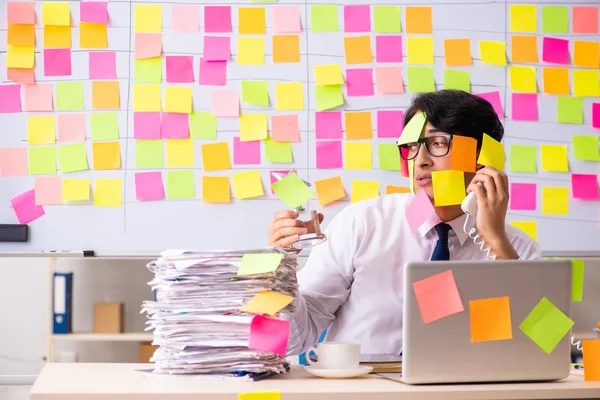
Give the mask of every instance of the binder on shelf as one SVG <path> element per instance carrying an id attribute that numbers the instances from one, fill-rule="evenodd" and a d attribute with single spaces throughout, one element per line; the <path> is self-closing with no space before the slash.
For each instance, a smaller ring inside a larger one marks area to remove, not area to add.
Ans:
<path id="1" fill-rule="evenodd" d="M 72 290 L 73 274 L 72 272 L 64 273 L 55 272 L 53 279 L 53 334 L 66 334 L 72 332 Z"/>

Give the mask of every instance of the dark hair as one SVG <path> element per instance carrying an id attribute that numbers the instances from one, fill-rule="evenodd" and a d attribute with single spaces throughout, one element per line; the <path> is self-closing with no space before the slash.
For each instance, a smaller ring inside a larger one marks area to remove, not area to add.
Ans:
<path id="1" fill-rule="evenodd" d="M 414 98 L 411 105 L 405 113 L 404 127 L 417 112 L 424 112 L 428 121 L 436 128 L 447 133 L 471 137 L 477 139 L 479 149 L 482 143 L 484 133 L 501 142 L 504 132 L 504 128 L 493 107 L 487 100 L 472 94 L 459 90 L 442 90 L 435 92 L 421 93 Z"/>

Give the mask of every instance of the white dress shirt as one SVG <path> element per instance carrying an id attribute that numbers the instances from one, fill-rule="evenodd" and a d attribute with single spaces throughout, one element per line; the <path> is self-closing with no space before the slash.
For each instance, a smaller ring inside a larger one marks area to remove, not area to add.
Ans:
<path id="1" fill-rule="evenodd" d="M 304 268 L 298 271 L 299 295 L 295 300 L 296 310 L 293 314 L 282 314 L 283 318 L 291 322 L 288 355 L 297 355 L 315 345 L 321 333 L 328 328 L 326 341 L 345 341 L 360 342 L 362 354 L 387 353 L 400 354 L 402 347 L 403 268 L 410 261 L 429 261 L 439 237 L 433 227 L 442 221 L 435 215 L 423 224 L 416 233 L 412 232 L 405 216 L 405 210 L 413 198 L 414 194 L 391 194 L 353 204 L 346 207 L 330 222 L 325 232 L 329 240 L 313 248 Z M 466 214 L 448 223 L 452 227 L 448 238 L 451 260 L 484 260 L 487 256 L 468 236 L 463 230 Z M 506 231 L 509 240 L 521 259 L 542 259 L 540 246 L 525 233 L 507 224 Z M 475 218 L 469 217 L 470 228 Z"/>

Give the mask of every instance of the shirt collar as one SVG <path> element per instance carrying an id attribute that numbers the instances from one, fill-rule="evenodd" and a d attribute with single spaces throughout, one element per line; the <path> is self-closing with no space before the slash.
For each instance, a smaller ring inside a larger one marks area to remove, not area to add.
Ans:
<path id="1" fill-rule="evenodd" d="M 459 240 L 460 245 L 462 246 L 468 237 L 468 235 L 463 228 L 467 215 L 463 214 L 451 221 L 447 222 L 452 228 L 452 231 L 455 233 Z M 417 232 L 422 238 L 438 224 L 443 222 L 436 213 L 434 215 L 424 222 L 419 228 Z M 468 231 L 472 224 L 470 220 L 467 227 Z"/>

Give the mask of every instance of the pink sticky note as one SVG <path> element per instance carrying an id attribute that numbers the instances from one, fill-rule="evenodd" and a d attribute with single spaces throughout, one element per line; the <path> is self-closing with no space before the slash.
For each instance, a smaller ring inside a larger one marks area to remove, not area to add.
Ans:
<path id="1" fill-rule="evenodd" d="M 261 164 L 260 141 L 246 141 L 242 142 L 239 137 L 234 137 L 234 147 L 233 151 L 234 155 L 234 164 L 240 165 L 257 164 Z"/>
<path id="2" fill-rule="evenodd" d="M 370 7 L 367 5 L 345 5 L 344 8 L 344 32 L 371 32 L 370 15 Z"/>
<path id="3" fill-rule="evenodd" d="M 53 111 L 53 88 L 52 84 L 33 84 L 31 85 L 24 85 L 25 104 L 24 111 L 43 112 Z M 2 101 L 0 96 L 0 102 Z"/>
<path id="4" fill-rule="evenodd" d="M 382 36 L 376 36 L 376 62 L 402 62 L 402 36 L 390 36 L 384 35 Z"/>
<path id="5" fill-rule="evenodd" d="M 543 37 L 543 61 L 545 62 L 559 64 L 570 64 L 569 49 L 569 41 L 565 39 L 554 38 L 548 37 Z"/>
<path id="6" fill-rule="evenodd" d="M 400 138 L 401 134 L 403 130 L 403 111 L 389 110 L 379 110 L 377 113 L 377 136 L 380 138 L 392 138 L 396 139 Z"/>
<path id="7" fill-rule="evenodd" d="M 272 7 L 272 16 L 273 22 L 274 32 L 278 34 L 283 33 L 298 33 L 302 31 L 300 14 L 298 6 L 281 6 L 277 7 Z"/>
<path id="8" fill-rule="evenodd" d="M 204 25 L 206 33 L 228 33 L 232 32 L 231 15 L 231 6 L 204 6 Z"/>
<path id="9" fill-rule="evenodd" d="M 35 6 L 34 2 L 20 2 L 13 1 L 5 3 L 7 8 L 7 22 L 17 24 L 35 24 Z"/>
<path id="10" fill-rule="evenodd" d="M 107 25 L 108 23 L 108 19 L 107 2 L 80 2 L 80 21 L 83 22 L 93 23 Z"/>
<path id="11" fill-rule="evenodd" d="M 289 321 L 266 317 L 261 315 L 255 315 L 252 320 L 250 329 L 249 342 L 248 348 L 251 349 L 275 353 L 283 357 L 286 356 L 289 337 L 289 329 L 290 325 Z"/>
<path id="12" fill-rule="evenodd" d="M 427 324 L 451 315 L 464 311 L 464 308 L 452 271 L 448 270 L 425 279 L 413 283 L 413 287 L 420 310 L 423 322 Z"/>
<path id="13" fill-rule="evenodd" d="M 189 138 L 189 115 L 184 113 L 162 112 L 162 138 L 167 139 L 184 139 Z"/>
<path id="14" fill-rule="evenodd" d="M 279 142 L 299 142 L 300 140 L 299 130 L 298 123 L 298 116 L 294 114 L 292 115 L 275 115 L 271 116 L 271 135 L 273 140 Z"/>
<path id="15" fill-rule="evenodd" d="M 58 129 L 57 140 L 60 142 L 68 142 L 72 141 L 79 142 L 84 142 L 86 137 L 86 123 L 85 114 L 72 114 L 58 114 Z"/>
<path id="16" fill-rule="evenodd" d="M 218 117 L 239 117 L 239 111 L 240 107 L 239 100 L 239 94 L 234 91 L 216 90 L 212 92 L 212 97 L 211 112 L 213 116 Z"/>
<path id="17" fill-rule="evenodd" d="M 600 197 L 599 195 L 598 178 L 596 174 L 579 174 L 573 173 L 571 177 L 572 177 L 572 188 L 573 198 L 579 199 L 594 200 L 598 200 Z"/>
<path id="18" fill-rule="evenodd" d="M 28 174 L 28 167 L 27 148 L 0 148 L 0 176 L 24 176 Z"/>
<path id="19" fill-rule="evenodd" d="M 161 55 L 162 51 L 162 34 L 158 33 L 135 33 L 135 59 L 144 59 L 157 57 Z"/>
<path id="20" fill-rule="evenodd" d="M 166 81 L 169 83 L 194 83 L 193 62 L 193 56 L 166 56 Z"/>
<path id="21" fill-rule="evenodd" d="M 12 206 L 15 213 L 20 224 L 25 224 L 42 216 L 45 214 L 44 208 L 35 204 L 35 189 L 32 189 L 13 198 L 11 201 Z"/>
<path id="22" fill-rule="evenodd" d="M 172 5 L 172 28 L 173 32 L 184 33 L 191 33 L 199 31 L 199 7 L 194 5 Z"/>
<path id="23" fill-rule="evenodd" d="M 592 103 L 592 126 L 595 128 L 600 128 L 600 103 Z"/>
<path id="24" fill-rule="evenodd" d="M 402 75 L 402 67 L 376 67 L 375 70 L 375 76 L 377 92 L 381 94 L 399 94 L 404 93 L 404 85 Z"/>
<path id="25" fill-rule="evenodd" d="M 500 97 L 500 93 L 497 91 L 493 91 L 495 92 L 491 92 L 479 93 L 475 95 L 486 100 L 492 105 L 497 114 L 500 120 L 504 118 L 504 113 Z"/>
<path id="26" fill-rule="evenodd" d="M 116 52 L 89 52 L 89 79 L 93 80 L 102 79 L 117 79 L 116 68 Z"/>
<path id="27" fill-rule="evenodd" d="M 511 183 L 510 198 L 510 208 L 513 210 L 528 210 L 532 211 L 536 210 L 537 198 L 537 185 L 534 183 Z"/>
<path id="28" fill-rule="evenodd" d="M 334 112 L 315 112 L 315 139 L 343 139 L 342 124 L 342 113 L 336 111 Z"/>
<path id="29" fill-rule="evenodd" d="M 512 93 L 512 120 L 534 121 L 538 120 L 538 94 L 518 93 Z"/>
<path id="30" fill-rule="evenodd" d="M 21 104 L 20 85 L 16 84 L 11 84 L 9 85 L 4 85 L 0 86 L 0 113 L 18 113 L 22 111 Z"/>
<path id="31" fill-rule="evenodd" d="M 44 49 L 44 76 L 71 76 L 71 49 Z"/>
<path id="32" fill-rule="evenodd" d="M 342 141 L 316 141 L 316 164 L 317 168 L 322 169 L 343 168 L 342 157 Z"/>
<path id="33" fill-rule="evenodd" d="M 27 69 L 13 68 L 7 68 L 7 80 L 14 82 L 17 82 L 23 84 L 31 84 L 35 83 L 35 75 L 34 68 Z"/>
<path id="34" fill-rule="evenodd" d="M 227 77 L 227 61 L 205 61 L 201 58 L 199 66 L 199 84 L 202 85 L 225 86 Z"/>
<path id="35" fill-rule="evenodd" d="M 408 223 L 413 233 L 417 231 L 421 225 L 435 214 L 435 210 L 430 198 L 425 191 L 421 188 L 405 210 L 405 214 Z"/>
<path id="36" fill-rule="evenodd" d="M 151 140 L 157 140 L 162 138 L 161 133 L 161 112 L 134 112 L 134 139 Z"/>
<path id="37" fill-rule="evenodd" d="M 346 69 L 346 80 L 347 96 L 370 96 L 374 95 L 373 79 L 372 72 L 372 68 L 359 68 L 355 69 Z"/>
<path id="38" fill-rule="evenodd" d="M 574 34 L 598 34 L 598 7 L 584 6 L 572 6 L 572 28 Z"/>
<path id="39" fill-rule="evenodd" d="M 47 177 L 36 177 L 34 182 L 35 198 L 35 205 L 56 205 L 63 204 L 62 197 L 62 178 L 59 176 L 49 176 Z"/>
<path id="40" fill-rule="evenodd" d="M 204 36 L 204 47 L 202 59 L 205 61 L 228 61 L 231 59 L 230 44 L 230 37 L 226 37 Z"/>
<path id="41" fill-rule="evenodd" d="M 269 176 L 270 176 L 270 180 L 271 194 L 275 195 L 275 193 L 273 189 L 272 188 L 273 182 L 274 184 L 277 180 L 277 179 L 274 175 L 274 174 L 278 174 L 285 175 L 289 174 L 290 170 L 271 170 Z"/>
<path id="42" fill-rule="evenodd" d="M 164 190 L 161 172 L 139 172 L 135 174 L 135 181 L 136 199 L 139 201 L 155 201 L 165 199 Z"/>

